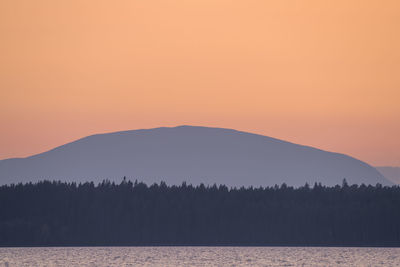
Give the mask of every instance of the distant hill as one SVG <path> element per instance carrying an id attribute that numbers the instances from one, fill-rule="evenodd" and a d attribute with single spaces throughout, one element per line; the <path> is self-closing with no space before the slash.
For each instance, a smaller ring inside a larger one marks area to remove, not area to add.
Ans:
<path id="1" fill-rule="evenodd" d="M 400 167 L 380 166 L 382 167 L 376 167 L 377 170 L 386 178 L 392 182 L 396 184 L 400 184 Z"/>
<path id="2" fill-rule="evenodd" d="M 91 181 L 98 182 L 104 179 L 120 182 L 123 176 L 148 183 L 164 181 L 168 184 L 180 184 L 184 181 L 194 184 L 224 184 L 230 186 L 269 186 L 285 183 L 289 185 L 298 186 L 308 183 L 320 182 L 325 185 L 341 184 L 344 177 L 350 184 L 391 184 L 377 170 L 366 163 L 346 155 L 329 152 L 306 146 L 299 145 L 265 136 L 228 129 L 190 126 L 178 126 L 180 127 L 138 130 L 92 135 L 58 147 L 46 152 L 25 158 L 8 159 L 0 161 L 0 183 L 4 184 L 42 180 L 44 179 L 68 181 Z"/>

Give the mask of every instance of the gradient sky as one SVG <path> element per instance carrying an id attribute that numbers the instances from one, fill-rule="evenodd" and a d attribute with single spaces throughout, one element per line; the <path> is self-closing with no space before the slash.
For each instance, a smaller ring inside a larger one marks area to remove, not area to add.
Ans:
<path id="1" fill-rule="evenodd" d="M 233 0 L 142 0 L 112 1 L 90 0 L 0 0 L 0 159 L 35 154 L 90 134 L 122 130 L 186 124 L 224 127 L 253 132 L 351 155 L 374 165 L 400 165 L 400 1 L 370 0 L 301 1 Z"/>

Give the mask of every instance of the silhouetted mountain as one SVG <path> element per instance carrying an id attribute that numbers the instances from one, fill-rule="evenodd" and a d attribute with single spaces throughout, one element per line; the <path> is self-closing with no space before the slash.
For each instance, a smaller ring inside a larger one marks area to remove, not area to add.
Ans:
<path id="1" fill-rule="evenodd" d="M 376 169 L 361 161 L 342 154 L 327 152 L 314 148 L 295 144 L 264 136 L 229 129 L 185 126 L 170 128 L 160 128 L 141 130 L 136 130 L 94 135 L 61 146 L 47 152 L 24 158 L 9 159 L 0 161 L 0 182 L 4 184 L 42 180 L 46 179 L 68 181 L 90 181 L 99 182 L 105 179 L 120 181 L 123 176 L 148 183 L 164 181 L 168 184 L 181 184 L 183 180 L 193 184 L 224 184 L 228 186 L 265 186 L 285 183 L 296 186 L 317 182 L 327 185 L 341 184 L 344 177 L 350 184 L 391 184 Z"/>
<path id="2" fill-rule="evenodd" d="M 386 178 L 390 181 L 396 184 L 400 184 L 400 167 L 380 166 L 382 167 L 376 167 L 377 170 Z"/>

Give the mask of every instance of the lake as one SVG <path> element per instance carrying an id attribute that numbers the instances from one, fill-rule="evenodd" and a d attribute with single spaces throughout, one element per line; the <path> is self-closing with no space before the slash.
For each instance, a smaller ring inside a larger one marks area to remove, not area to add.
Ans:
<path id="1" fill-rule="evenodd" d="M 400 248 L 365 248 L 331 247 L 34 247 L 32 248 L 0 248 L 0 266 L 139 266 L 247 266 L 400 266 Z"/>

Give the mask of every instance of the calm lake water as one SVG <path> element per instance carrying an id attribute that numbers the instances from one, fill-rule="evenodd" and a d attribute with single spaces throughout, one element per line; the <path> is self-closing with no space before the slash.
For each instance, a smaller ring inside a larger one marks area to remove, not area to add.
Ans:
<path id="1" fill-rule="evenodd" d="M 400 266 L 400 248 L 343 248 L 309 247 L 48 247 L 46 248 L 0 248 L 0 266 L 139 266 L 246 266 Z"/>

